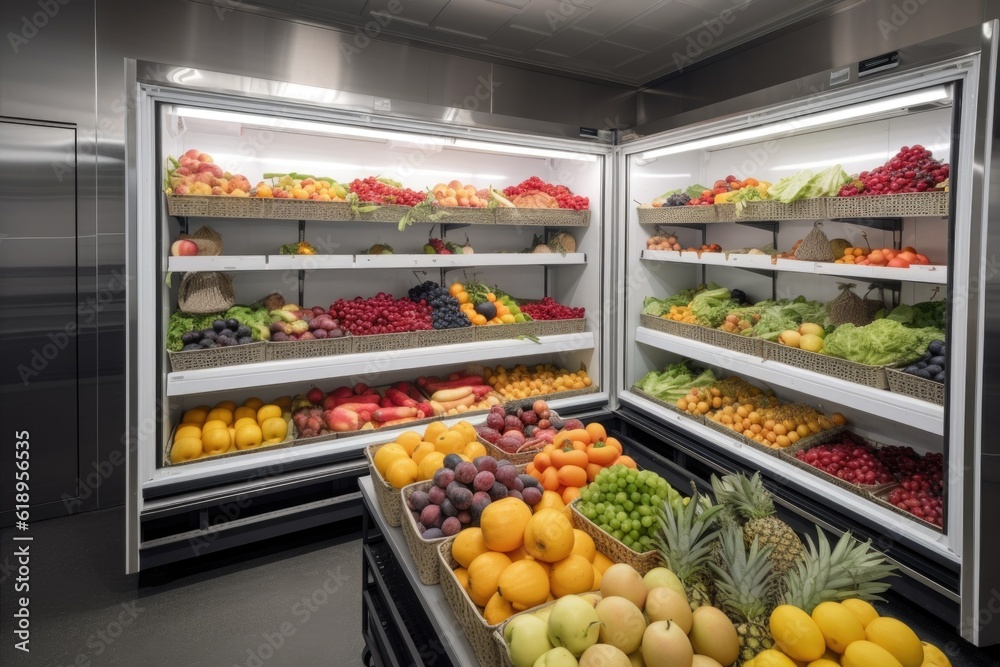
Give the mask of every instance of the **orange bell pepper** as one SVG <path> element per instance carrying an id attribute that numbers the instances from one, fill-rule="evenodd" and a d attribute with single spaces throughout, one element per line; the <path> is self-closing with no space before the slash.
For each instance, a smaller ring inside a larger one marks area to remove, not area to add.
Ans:
<path id="1" fill-rule="evenodd" d="M 551 459 L 549 454 L 543 451 L 536 454 L 533 460 L 534 467 L 537 471 L 542 472 L 552 465 Z"/>
<path id="2" fill-rule="evenodd" d="M 573 465 L 581 468 L 585 468 L 589 461 L 587 457 L 586 451 L 576 449 L 571 446 L 560 449 L 554 449 L 551 455 L 551 465 L 556 468 L 559 469 L 567 465 Z"/>
<path id="3" fill-rule="evenodd" d="M 621 455 L 618 449 L 609 445 L 605 442 L 597 442 L 587 447 L 587 454 L 589 462 L 598 464 L 606 467 L 612 465 L 615 461 Z"/>
<path id="4" fill-rule="evenodd" d="M 609 446 L 613 447 L 617 450 L 619 454 L 623 454 L 623 447 L 619 440 L 613 437 L 607 437 L 605 440 L 605 444 Z"/>
<path id="5" fill-rule="evenodd" d="M 569 487 L 581 487 L 587 485 L 587 474 L 585 468 L 574 465 L 566 465 L 558 469 L 557 476 L 560 484 Z"/>
<path id="6" fill-rule="evenodd" d="M 637 465 L 635 461 L 631 457 L 623 455 L 618 458 L 615 465 L 620 464 L 632 469 L 637 469 Z"/>
<path id="7" fill-rule="evenodd" d="M 586 468 L 588 482 L 591 482 L 595 481 L 596 477 L 605 467 L 595 463 L 589 463 Z"/>
<path id="8" fill-rule="evenodd" d="M 580 441 L 587 445 L 591 444 L 591 435 L 584 429 L 575 429 L 571 430 L 565 430 L 556 434 L 553 443 L 558 447 L 562 447 L 575 441 Z"/>
<path id="9" fill-rule="evenodd" d="M 572 486 L 567 486 L 561 495 L 564 503 L 568 506 L 572 501 L 580 496 L 580 488 Z"/>

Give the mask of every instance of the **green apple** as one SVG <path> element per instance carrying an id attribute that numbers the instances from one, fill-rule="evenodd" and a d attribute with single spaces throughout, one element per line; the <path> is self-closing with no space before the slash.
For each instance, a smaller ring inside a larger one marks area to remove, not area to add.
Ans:
<path id="1" fill-rule="evenodd" d="M 814 323 L 804 323 L 798 328 L 798 333 L 802 335 L 812 334 L 820 337 L 821 338 L 825 338 L 826 333 L 824 328 L 818 324 Z"/>
<path id="2" fill-rule="evenodd" d="M 548 625 L 546 621 L 532 614 L 528 614 L 515 617 L 508 623 L 504 631 L 504 639 L 507 644 L 509 656 L 514 667 L 532 667 L 540 656 L 553 648 L 548 636 Z"/>
<path id="3" fill-rule="evenodd" d="M 682 582 L 672 571 L 664 567 L 654 567 L 643 577 L 643 581 L 649 591 L 658 587 L 662 587 L 674 590 L 686 598 L 687 595 Z"/>
<path id="4" fill-rule="evenodd" d="M 532 667 L 578 667 L 579 663 L 572 653 L 565 648 L 558 647 L 550 650 L 538 658 Z"/>
<path id="5" fill-rule="evenodd" d="M 800 337 L 799 346 L 801 349 L 817 353 L 822 351 L 824 346 L 824 339 L 814 334 L 805 334 Z"/>
<path id="6" fill-rule="evenodd" d="M 598 641 L 601 624 L 600 619 L 593 605 L 577 595 L 567 595 L 555 601 L 548 623 L 548 637 L 554 646 L 567 648 L 574 656 L 580 656 L 585 650 Z"/>

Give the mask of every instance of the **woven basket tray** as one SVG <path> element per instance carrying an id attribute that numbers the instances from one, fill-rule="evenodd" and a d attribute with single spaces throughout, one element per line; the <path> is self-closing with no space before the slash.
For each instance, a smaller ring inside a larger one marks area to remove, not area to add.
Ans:
<path id="1" fill-rule="evenodd" d="M 678 224 L 711 223 L 718 222 L 716 206 L 672 206 L 659 208 L 647 207 L 637 207 L 638 220 L 639 224 Z"/>
<path id="2" fill-rule="evenodd" d="M 758 357 L 764 357 L 764 341 L 758 338 L 730 333 L 719 329 L 703 327 L 703 331 L 699 332 L 701 341 L 722 348 Z"/>
<path id="3" fill-rule="evenodd" d="M 439 223 L 448 224 L 491 225 L 496 224 L 496 216 L 493 208 L 485 207 L 465 207 L 455 206 L 453 207 L 442 207 L 440 210 L 447 213 L 438 220 Z"/>
<path id="4" fill-rule="evenodd" d="M 584 332 L 586 328 L 586 319 L 582 318 L 578 319 L 554 320 L 534 320 L 530 323 L 534 326 L 534 334 L 538 336 L 556 335 L 580 333 Z"/>
<path id="5" fill-rule="evenodd" d="M 547 226 L 555 227 L 562 226 L 582 227 L 588 226 L 590 222 L 591 212 L 563 209 L 549 209 L 499 207 L 495 208 L 495 224 L 502 225 Z"/>
<path id="6" fill-rule="evenodd" d="M 241 450 L 234 449 L 223 453 L 180 462 L 170 462 L 169 456 L 174 440 L 174 434 L 179 425 L 173 428 L 169 437 L 163 446 L 161 463 L 164 467 L 168 466 L 172 467 L 195 464 L 199 463 L 207 459 L 219 459 L 252 454 L 264 450 L 270 450 L 308 444 L 304 441 L 295 439 L 294 425 L 289 421 L 285 441 L 271 445 L 262 445 L 256 448 Z"/>
<path id="7" fill-rule="evenodd" d="M 710 428 L 724 434 L 743 446 L 749 447 L 779 459 L 779 449 L 769 447 L 744 436 L 742 432 L 737 431 L 724 424 L 718 422 L 706 415 L 704 424 Z"/>
<path id="8" fill-rule="evenodd" d="M 374 211 L 358 213 L 355 217 L 356 220 L 367 222 L 389 223 L 398 224 L 401 220 L 411 209 L 411 207 L 398 205 L 378 206 Z M 418 222 L 425 218 L 430 213 L 422 212 L 426 209 L 420 209 L 414 215 L 414 221 Z M 361 206 L 367 206 L 363 202 Z"/>
<path id="9" fill-rule="evenodd" d="M 335 338 L 330 338 L 315 340 L 293 341 L 276 342 L 270 341 L 266 344 L 266 360 L 324 357 L 351 353 L 353 348 L 351 337 L 346 336 Z"/>
<path id="10" fill-rule="evenodd" d="M 679 335 L 681 323 L 661 317 L 640 314 L 640 322 L 641 326 L 665 333 L 675 335 Z"/>
<path id="11" fill-rule="evenodd" d="M 395 488 L 385 480 L 375 466 L 373 459 L 378 449 L 388 443 L 368 445 L 364 450 L 368 465 L 369 471 L 373 481 L 373 486 L 384 516 L 389 526 L 398 527 L 401 523 L 402 506 L 400 490 Z"/>
<path id="12" fill-rule="evenodd" d="M 471 645 L 482 667 L 501 667 L 501 659 L 492 635 L 500 625 L 488 625 L 478 609 L 452 572 L 460 566 L 454 559 L 451 552 L 454 537 L 446 539 L 437 546 L 437 553 L 439 572 L 438 581 L 445 598 Z"/>
<path id="13" fill-rule="evenodd" d="M 938 405 L 945 405 L 945 389 L 944 384 L 909 374 L 897 369 L 885 368 L 889 390 L 893 392 L 913 397 Z"/>
<path id="14" fill-rule="evenodd" d="M 813 198 L 801 200 L 787 204 L 772 200 L 748 201 L 741 215 L 736 219 L 751 221 L 791 220 L 798 219 L 808 220 L 815 219 L 824 219 L 828 216 L 825 202 L 827 198 Z"/>
<path id="15" fill-rule="evenodd" d="M 266 342 L 256 342 L 248 344 L 199 350 L 183 351 L 167 351 L 172 371 L 180 371 L 229 366 L 242 364 L 262 362 L 266 360 Z"/>
<path id="16" fill-rule="evenodd" d="M 605 532 L 596 524 L 583 515 L 578 509 L 579 499 L 575 499 L 570 505 L 572 511 L 574 527 L 581 529 L 585 532 L 594 540 L 597 550 L 605 554 L 615 563 L 625 563 L 631 565 L 640 575 L 644 575 L 654 568 L 660 565 L 659 553 L 655 550 L 642 553 L 635 551 Z"/>
<path id="17" fill-rule="evenodd" d="M 880 492 L 868 495 L 868 499 L 878 505 L 919 524 L 943 534 L 943 528 L 929 522 L 912 514 L 908 511 L 898 507 L 888 502 L 888 495 L 894 489 L 896 485 L 892 485 L 887 488 L 880 491 Z"/>
<path id="18" fill-rule="evenodd" d="M 798 441 L 793 446 L 781 451 L 781 457 L 785 462 L 807 471 L 839 487 L 866 498 L 896 486 L 895 482 L 885 484 L 867 485 L 859 485 L 848 482 L 796 458 L 795 453 L 799 451 L 804 451 L 829 442 L 844 429 L 830 430 Z"/>
<path id="19" fill-rule="evenodd" d="M 402 532 L 417 569 L 419 578 L 425 585 L 434 585 L 438 583 L 440 571 L 437 549 L 442 542 L 449 538 L 425 539 L 420 535 L 417 523 L 408 507 L 409 498 L 416 491 L 421 490 L 426 491 L 434 485 L 430 480 L 409 485 L 398 491 L 400 495 L 400 516 Z"/>
<path id="20" fill-rule="evenodd" d="M 352 353 L 369 353 L 414 348 L 419 347 L 419 332 L 403 332 L 405 333 L 381 334 L 349 337 L 352 342 Z"/>
<path id="21" fill-rule="evenodd" d="M 885 367 L 880 366 L 869 366 L 838 358 L 790 347 L 769 341 L 764 341 L 764 358 L 818 373 L 879 389 L 888 389 Z"/>
<path id="22" fill-rule="evenodd" d="M 825 198 L 827 214 L 830 218 L 873 217 L 945 217 L 949 215 L 949 192 L 925 192 L 923 193 L 908 193 L 892 195 L 878 195 Z"/>
<path id="23" fill-rule="evenodd" d="M 246 197 L 214 196 L 208 195 L 166 195 L 168 215 L 179 217 L 247 218 L 265 218 L 263 203 L 269 200 Z"/>
<path id="24" fill-rule="evenodd" d="M 537 335 L 536 323 L 532 321 L 528 322 L 509 324 L 485 325 L 475 327 L 475 341 L 489 341 L 515 339 L 519 336 L 524 336 Z"/>
<path id="25" fill-rule="evenodd" d="M 417 346 L 422 347 L 463 343 L 472 342 L 476 341 L 476 336 L 475 327 L 470 326 L 461 328 L 434 330 L 425 330 L 417 332 Z"/>
<path id="26" fill-rule="evenodd" d="M 684 338 L 701 342 L 705 342 L 704 338 L 705 332 L 709 330 L 707 327 L 697 324 L 684 323 L 680 322 L 673 322 L 674 328 L 670 333 Z"/>
<path id="27" fill-rule="evenodd" d="M 644 392 L 633 385 L 631 391 L 656 404 L 668 410 L 698 423 L 705 423 L 705 417 L 702 415 L 694 415 L 686 411 L 682 410 L 675 405 Z"/>

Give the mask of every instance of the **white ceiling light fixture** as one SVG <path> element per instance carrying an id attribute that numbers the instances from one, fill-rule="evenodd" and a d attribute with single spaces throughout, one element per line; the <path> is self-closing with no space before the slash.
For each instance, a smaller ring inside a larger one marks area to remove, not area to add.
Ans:
<path id="1" fill-rule="evenodd" d="M 645 152 L 641 155 L 641 159 L 646 160 L 658 157 L 767 137 L 794 131 L 838 123 L 843 121 L 875 115 L 890 111 L 949 98 L 949 93 L 944 87 L 940 86 L 913 93 L 909 93 L 871 102 L 783 121 L 735 132 L 727 133 L 676 144 Z"/>
<path id="2" fill-rule="evenodd" d="M 879 160 L 885 161 L 890 157 L 891 153 L 886 151 L 880 151 L 871 153 L 854 155 L 836 158 L 832 158 L 801 163 L 778 165 L 768 169 L 771 171 L 780 171 L 799 170 L 830 166 L 832 164 L 838 163 L 843 165 L 861 162 L 869 162 Z M 946 151 L 950 149 L 950 144 L 927 145 L 924 148 L 933 152 Z"/>
<path id="3" fill-rule="evenodd" d="M 545 158 L 566 159 L 590 162 L 596 161 L 598 156 L 590 154 L 514 145 L 493 143 L 487 143 L 461 139 L 456 139 L 453 147 L 471 150 L 512 155 L 522 155 Z"/>

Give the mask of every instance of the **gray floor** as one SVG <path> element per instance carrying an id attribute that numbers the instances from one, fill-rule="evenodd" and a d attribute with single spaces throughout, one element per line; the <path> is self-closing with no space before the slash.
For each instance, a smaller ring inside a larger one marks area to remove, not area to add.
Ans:
<path id="1" fill-rule="evenodd" d="M 124 575 L 124 511 L 115 509 L 31 524 L 30 654 L 15 650 L 13 636 L 13 580 L 17 577 L 11 529 L 0 530 L 0 665 L 42 667 L 125 665 L 149 667 L 263 667 L 361 664 L 361 555 L 359 522 L 342 527 L 351 534 L 296 536 L 274 544 L 254 545 L 196 565 L 174 568 L 147 577 Z"/>

